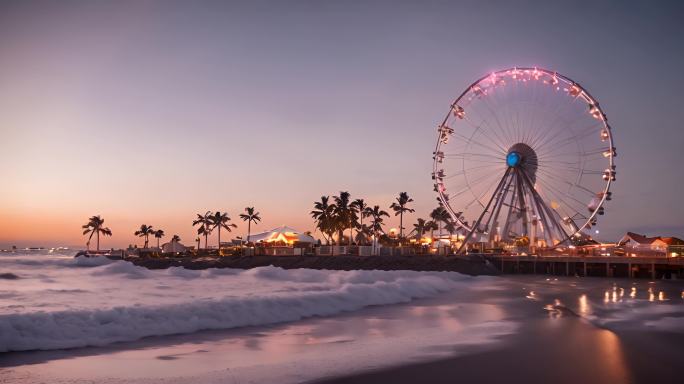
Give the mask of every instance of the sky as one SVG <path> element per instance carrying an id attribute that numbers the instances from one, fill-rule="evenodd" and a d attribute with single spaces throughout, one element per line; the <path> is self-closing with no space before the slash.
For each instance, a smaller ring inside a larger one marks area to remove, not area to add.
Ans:
<path id="1" fill-rule="evenodd" d="M 197 212 L 226 210 L 238 226 L 233 235 L 246 234 L 246 225 L 237 217 L 246 206 L 255 206 L 264 220 L 252 230 L 257 232 L 285 224 L 303 231 L 315 229 L 309 214 L 316 199 L 344 191 L 386 209 L 401 190 L 413 197 L 416 212 L 405 218 L 410 224 L 436 207 L 431 177 L 436 128 L 456 96 L 481 75 L 511 66 L 537 66 L 555 70 L 579 82 L 599 100 L 611 124 L 617 149 L 617 181 L 598 227 L 604 240 L 616 240 L 627 230 L 654 235 L 684 236 L 684 149 L 684 96 L 683 3 L 672 1 L 339 1 L 26 1 L 0 1 L 0 246 L 83 245 L 80 226 L 92 215 L 102 215 L 115 235 L 101 243 L 106 248 L 142 242 L 132 234 L 144 222 L 191 243 L 197 235 L 190 224 Z M 398 218 L 392 217 L 388 225 L 398 226 Z"/>

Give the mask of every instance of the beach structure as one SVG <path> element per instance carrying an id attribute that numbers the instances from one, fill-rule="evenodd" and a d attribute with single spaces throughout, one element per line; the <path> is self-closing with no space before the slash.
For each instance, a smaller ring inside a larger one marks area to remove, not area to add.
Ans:
<path id="1" fill-rule="evenodd" d="M 161 246 L 162 253 L 183 253 L 187 251 L 188 247 L 177 241 L 173 241 L 166 243 Z"/>
<path id="2" fill-rule="evenodd" d="M 675 257 L 684 256 L 684 240 L 674 237 L 662 237 L 660 236 L 650 237 L 631 232 L 627 232 L 617 243 L 619 246 L 623 247 L 625 254 L 629 256 L 644 255 Z"/>
<path id="3" fill-rule="evenodd" d="M 284 225 L 261 233 L 250 235 L 250 242 L 254 243 L 271 244 L 275 245 L 277 244 L 291 246 L 297 243 L 303 243 L 312 244 L 317 241 L 310 235 L 299 231 L 293 228 Z"/>
<path id="4" fill-rule="evenodd" d="M 254 245 L 242 250 L 244 255 L 269 255 L 276 256 L 301 255 L 312 252 L 312 246 L 317 242 L 311 235 L 299 231 L 293 228 L 284 225 L 261 233 L 250 235 L 250 244 Z"/>
<path id="5" fill-rule="evenodd" d="M 616 176 L 614 160 L 616 155 L 611 128 L 597 100 L 575 81 L 554 71 L 537 68 L 511 68 L 486 75 L 467 87 L 455 100 L 437 130 L 436 146 L 433 155 L 433 171 L 434 189 L 441 203 L 458 225 L 468 232 L 457 253 L 465 252 L 468 244 L 486 244 L 488 248 L 500 248 L 512 244 L 525 247 L 531 251 L 578 244 L 583 232 L 596 225 L 597 217 L 604 214 L 604 203 L 611 199 L 610 187 Z M 529 103 L 534 99 L 543 99 L 545 103 Z"/>

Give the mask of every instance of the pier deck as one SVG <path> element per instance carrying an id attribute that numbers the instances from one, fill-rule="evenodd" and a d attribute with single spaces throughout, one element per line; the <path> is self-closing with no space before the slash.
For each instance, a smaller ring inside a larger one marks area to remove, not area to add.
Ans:
<path id="1" fill-rule="evenodd" d="M 499 270 L 505 274 L 543 274 L 563 276 L 587 276 L 641 278 L 659 279 L 664 278 L 684 278 L 684 257 L 669 258 L 661 257 L 627 257 L 605 256 L 543 256 L 483 255 Z"/>

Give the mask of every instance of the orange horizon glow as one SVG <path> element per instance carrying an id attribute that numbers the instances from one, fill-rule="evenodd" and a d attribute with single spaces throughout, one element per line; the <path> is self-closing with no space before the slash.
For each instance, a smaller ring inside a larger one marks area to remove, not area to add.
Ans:
<path id="1" fill-rule="evenodd" d="M 144 240 L 133 233 L 143 224 L 151 225 L 155 229 L 163 229 L 166 235 L 160 240 L 160 244 L 168 242 L 174 234 L 180 235 L 182 244 L 193 245 L 197 237 L 196 228 L 191 225 L 197 214 L 204 214 L 207 210 L 176 209 L 161 211 L 157 209 L 146 208 L 141 204 L 135 204 L 135 208 L 98 210 L 76 209 L 54 209 L 50 211 L 48 206 L 25 212 L 20 209 L 8 209 L 0 214 L 0 248 L 8 248 L 14 245 L 18 247 L 43 247 L 64 246 L 85 248 L 88 235 L 82 235 L 82 225 L 87 223 L 89 216 L 100 215 L 105 221 L 104 226 L 109 227 L 114 234 L 110 237 L 100 236 L 100 249 L 125 247 L 129 245 L 142 245 Z M 301 232 L 311 231 L 315 238 L 322 238 L 309 214 L 313 207 L 314 197 L 309 203 L 303 202 L 297 205 L 267 204 L 255 207 L 262 217 L 262 221 L 251 225 L 251 235 L 261 233 L 283 225 L 295 228 Z M 228 241 L 238 236 L 247 237 L 247 223 L 239 218 L 239 214 L 243 213 L 244 207 L 227 210 L 232 222 L 238 226 L 230 232 L 222 230 L 222 241 Z M 393 215 L 385 220 L 388 228 L 392 225 L 398 225 L 399 217 Z M 209 245 L 216 245 L 217 239 L 216 229 L 209 238 Z M 404 219 L 410 222 L 419 216 L 415 214 L 405 214 Z M 392 197 L 384 196 L 388 207 Z M 156 245 L 156 238 L 150 238 L 150 244 Z M 95 236 L 90 247 L 95 248 Z M 411 224 L 404 224 L 409 232 Z M 376 200 L 365 200 L 372 202 Z M 245 204 L 251 206 L 256 204 Z"/>

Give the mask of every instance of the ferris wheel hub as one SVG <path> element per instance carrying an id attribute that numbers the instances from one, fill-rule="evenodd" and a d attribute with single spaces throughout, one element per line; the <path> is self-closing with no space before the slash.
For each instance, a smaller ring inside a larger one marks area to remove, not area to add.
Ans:
<path id="1" fill-rule="evenodd" d="M 510 151 L 506 157 L 506 164 L 510 167 L 515 167 L 519 166 L 522 160 L 522 156 L 517 152 L 513 151 L 511 153 Z"/>
<path id="2" fill-rule="evenodd" d="M 506 156 L 506 163 L 508 167 L 524 170 L 533 181 L 536 175 L 538 164 L 538 158 L 536 152 L 527 143 L 519 142 L 510 147 Z"/>

